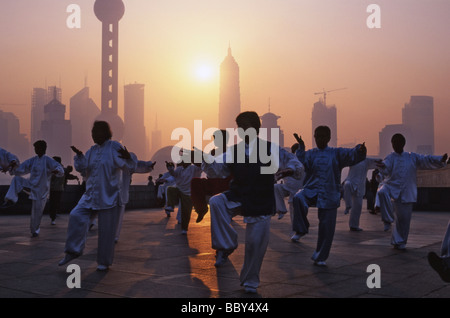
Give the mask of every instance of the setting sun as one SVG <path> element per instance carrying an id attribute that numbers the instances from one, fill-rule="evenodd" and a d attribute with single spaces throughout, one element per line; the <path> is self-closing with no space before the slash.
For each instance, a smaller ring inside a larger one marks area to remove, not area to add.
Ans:
<path id="1" fill-rule="evenodd" d="M 213 69 L 210 65 L 203 63 L 204 64 L 199 64 L 195 67 L 194 74 L 197 79 L 203 81 L 207 81 L 213 78 Z"/>

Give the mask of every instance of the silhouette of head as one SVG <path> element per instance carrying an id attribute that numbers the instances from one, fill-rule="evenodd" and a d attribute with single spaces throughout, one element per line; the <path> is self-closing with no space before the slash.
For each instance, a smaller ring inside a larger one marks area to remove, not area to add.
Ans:
<path id="1" fill-rule="evenodd" d="M 241 129 L 245 132 L 249 129 L 254 128 L 252 129 L 256 130 L 256 135 L 258 135 L 261 124 L 260 118 L 256 112 L 252 111 L 247 111 L 239 114 L 236 118 L 236 123 L 238 127 L 239 128 L 243 128 Z M 248 135 L 244 135 L 246 136 L 239 136 L 244 139 L 247 144 L 250 140 L 249 141 L 250 136 Z"/>
<path id="2" fill-rule="evenodd" d="M 398 133 L 392 136 L 391 141 L 392 146 L 395 152 L 401 154 L 403 151 L 404 147 L 406 143 L 406 139 L 405 138 L 402 134 Z"/>
<path id="3" fill-rule="evenodd" d="M 95 121 L 91 132 L 94 143 L 101 145 L 106 141 L 112 138 L 112 133 L 109 124 L 105 121 Z"/>
<path id="4" fill-rule="evenodd" d="M 46 153 L 47 145 L 47 143 L 43 140 L 38 140 L 33 144 L 34 148 L 36 154 L 40 157 Z"/>
<path id="5" fill-rule="evenodd" d="M 329 127 L 327 126 L 319 126 L 315 129 L 314 136 L 316 144 L 319 149 L 323 149 L 327 147 L 328 143 L 331 139 L 331 131 Z"/>

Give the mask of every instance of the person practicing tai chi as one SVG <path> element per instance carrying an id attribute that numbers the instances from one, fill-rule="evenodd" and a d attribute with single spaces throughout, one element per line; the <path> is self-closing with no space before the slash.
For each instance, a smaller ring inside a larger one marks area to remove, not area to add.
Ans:
<path id="1" fill-rule="evenodd" d="M 121 200 L 121 194 L 122 170 L 126 168 L 132 171 L 136 168 L 136 163 L 131 157 L 129 152 L 119 142 L 111 140 L 112 134 L 109 124 L 104 121 L 95 121 L 92 130 L 92 138 L 95 144 L 84 154 L 74 146 L 70 147 L 76 154 L 74 158 L 75 170 L 81 173 L 86 179 L 86 189 L 75 208 L 70 212 L 65 247 L 65 256 L 59 263 L 59 267 L 82 255 L 86 242 L 88 229 L 92 215 L 98 214 L 98 248 L 97 255 L 98 271 L 106 271 L 113 262 L 115 243 L 115 236 L 119 219 Z"/>
<path id="2" fill-rule="evenodd" d="M 447 153 L 442 156 L 426 155 L 421 155 L 416 153 L 403 151 L 407 139 L 401 134 L 397 133 L 392 136 L 391 140 L 392 146 L 394 151 L 383 160 L 377 163 L 380 173 L 383 177 L 383 181 L 377 193 L 380 211 L 385 224 L 393 223 L 395 218 L 395 225 L 392 230 L 391 239 L 391 244 L 394 248 L 402 250 L 406 248 L 412 214 L 413 205 L 417 199 L 417 170 L 434 169 L 438 169 L 445 166 L 448 157 Z"/>
<path id="3" fill-rule="evenodd" d="M 64 170 L 61 164 L 60 164 L 52 158 L 46 155 L 47 143 L 43 140 L 38 140 L 33 144 L 36 156 L 26 160 L 17 167 L 14 171 L 14 175 L 7 193 L 4 198 L 5 202 L 2 207 L 6 208 L 17 203 L 19 193 L 25 188 L 29 188 L 30 192 L 29 196 L 32 202 L 30 229 L 32 237 L 37 237 L 40 232 L 40 225 L 44 210 L 49 194 L 50 186 L 50 182 L 52 175 L 59 177 L 64 177 Z M 26 174 L 30 174 L 28 179 L 21 177 Z"/>
<path id="4" fill-rule="evenodd" d="M 132 181 L 132 175 L 136 173 L 143 174 L 153 171 L 156 162 L 139 160 L 134 152 L 130 152 L 131 159 L 135 162 L 135 169 L 133 170 L 128 169 L 128 166 L 125 166 L 122 170 L 121 200 L 119 218 L 115 238 L 115 242 L 117 243 L 119 239 L 121 230 L 122 229 L 123 219 L 125 213 L 126 205 L 129 200 L 129 191 L 130 185 Z"/>
<path id="5" fill-rule="evenodd" d="M 247 293 L 255 293 L 260 283 L 259 275 L 265 253 L 268 245 L 270 232 L 270 220 L 275 211 L 274 185 L 275 175 L 280 178 L 290 175 L 298 179 L 303 177 L 303 167 L 294 154 L 288 152 L 274 143 L 268 142 L 258 137 L 261 124 L 260 118 L 256 112 L 248 111 L 239 114 L 236 119 L 239 135 L 243 141 L 231 147 L 220 157 L 211 162 L 205 160 L 202 164 L 204 172 L 224 177 L 232 176 L 229 190 L 214 196 L 210 199 L 211 231 L 212 248 L 216 251 L 216 267 L 223 266 L 232 252 L 238 247 L 238 239 L 236 231 L 231 224 L 233 216 L 242 215 L 246 224 L 244 263 L 240 275 L 240 281 Z"/>
<path id="6" fill-rule="evenodd" d="M 226 177 L 222 177 L 211 174 L 207 174 L 207 178 L 193 178 L 191 184 L 191 197 L 194 208 L 198 215 L 196 222 L 197 223 L 201 222 L 208 211 L 208 199 L 214 195 L 228 190 L 231 179 L 231 176 Z M 229 139 L 229 133 L 225 130 L 217 130 L 213 135 L 215 148 L 211 150 L 210 155 L 211 156 L 210 160 L 214 160 L 215 157 L 221 156 L 225 153 Z"/>
<path id="7" fill-rule="evenodd" d="M 166 162 L 166 166 L 170 175 L 174 177 L 176 185 L 167 187 L 167 206 L 173 207 L 179 203 L 179 209 L 181 212 L 181 224 L 182 234 L 187 234 L 192 212 L 193 204 L 191 198 L 191 179 L 200 177 L 202 171 L 200 165 L 201 164 L 192 164 L 193 160 L 192 156 L 193 152 L 189 155 L 184 155 L 181 162 L 175 167 L 174 163 L 170 162 Z M 169 217 L 170 215 L 170 211 L 165 210 Z"/>
<path id="8" fill-rule="evenodd" d="M 296 133 L 294 136 L 299 144 L 299 148 L 296 153 L 297 157 L 304 166 L 306 174 L 303 188 L 294 196 L 293 203 L 294 208 L 293 227 L 294 234 L 290 240 L 296 242 L 303 236 L 308 233 L 309 227 L 309 223 L 307 217 L 309 206 L 316 206 L 318 210 L 319 225 L 316 249 L 311 257 L 315 265 L 324 266 L 329 255 L 333 240 L 335 231 L 337 214 L 337 209 L 340 205 L 341 191 L 341 172 L 344 167 L 356 164 L 366 158 L 366 148 L 364 143 L 358 145 L 354 148 L 341 148 L 327 147 L 331 137 L 331 132 L 329 126 L 319 126 L 315 129 L 314 136 L 317 147 L 309 150 L 305 152 L 305 145 L 302 139 Z"/>
<path id="9" fill-rule="evenodd" d="M 283 218 L 288 211 L 285 202 L 285 198 L 288 197 L 288 203 L 291 221 L 292 224 L 293 216 L 293 207 L 292 203 L 294 195 L 302 188 L 303 184 L 303 179 L 298 180 L 290 176 L 288 176 L 281 179 L 284 183 L 276 183 L 274 186 L 276 207 L 276 211 L 279 220 Z M 296 143 L 291 146 L 291 152 L 295 154 L 300 144 Z"/>
<path id="10" fill-rule="evenodd" d="M 361 213 L 362 211 L 363 199 L 366 192 L 366 185 L 367 173 L 369 170 L 377 168 L 376 164 L 379 159 L 373 158 L 366 158 L 366 159 L 354 165 L 350 166 L 347 176 L 343 183 L 343 195 L 345 206 L 345 210 L 344 214 L 350 213 L 349 222 L 349 227 L 351 231 L 363 231 L 359 226 Z"/>

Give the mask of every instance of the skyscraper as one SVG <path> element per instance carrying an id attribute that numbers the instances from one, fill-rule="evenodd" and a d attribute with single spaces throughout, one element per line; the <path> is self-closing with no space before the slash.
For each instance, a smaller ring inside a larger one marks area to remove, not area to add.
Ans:
<path id="1" fill-rule="evenodd" d="M 329 127 L 331 131 L 331 139 L 329 143 L 329 147 L 337 147 L 337 111 L 335 105 L 330 106 L 326 106 L 322 100 L 317 101 L 319 102 L 314 103 L 312 114 L 312 147 L 316 147 L 314 136 L 314 130 L 319 126 L 324 125 Z"/>
<path id="2" fill-rule="evenodd" d="M 113 133 L 113 138 L 121 142 L 123 136 L 124 123 L 118 114 L 118 47 L 119 21 L 123 16 L 125 12 L 125 7 L 122 0 L 96 0 L 94 4 L 94 12 L 96 16 L 102 23 L 102 66 L 101 113 L 97 119 L 107 121 L 109 124 Z"/>
<path id="3" fill-rule="evenodd" d="M 157 113 L 155 116 L 155 126 L 151 134 L 151 154 L 152 156 L 161 148 L 162 144 L 162 133 L 160 129 L 158 129 L 158 127 L 157 122 L 158 124 L 157 117 Z"/>
<path id="4" fill-rule="evenodd" d="M 127 148 L 130 151 L 135 153 L 139 159 L 144 160 L 148 155 L 148 145 L 144 121 L 144 84 L 134 83 L 136 84 L 129 84 L 124 86 L 124 132 L 123 143 Z"/>
<path id="5" fill-rule="evenodd" d="M 403 150 L 425 154 L 434 154 L 434 106 L 433 97 L 429 96 L 410 96 L 410 103 L 405 103 L 404 107 L 402 110 L 402 123 L 394 125 L 386 125 L 379 134 L 379 155 L 383 157 L 392 152 L 391 137 L 396 133 L 400 133 L 404 135 L 406 139 L 406 144 Z"/>
<path id="6" fill-rule="evenodd" d="M 93 141 L 91 135 L 91 131 L 95 118 L 100 114 L 100 110 L 96 104 L 89 95 L 89 87 L 85 87 L 70 98 L 70 118 L 72 129 L 72 142 L 74 146 L 83 151 L 87 151 L 89 147 L 93 145 Z"/>
<path id="7" fill-rule="evenodd" d="M 33 143 L 41 138 L 41 134 L 40 129 L 42 120 L 44 120 L 44 106 L 48 103 L 47 94 L 47 90 L 44 88 L 33 88 L 31 99 L 31 143 Z"/>
<path id="8" fill-rule="evenodd" d="M 66 106 L 57 99 L 57 91 L 55 87 L 53 99 L 48 104 L 44 106 L 44 119 L 41 123 L 41 129 L 42 139 L 47 142 L 47 154 L 50 156 L 57 156 L 61 157 L 63 165 L 72 164 L 73 153 L 70 147 L 72 144 L 72 130 L 70 120 L 66 120 L 65 117 Z"/>
<path id="9" fill-rule="evenodd" d="M 434 104 L 433 97 L 429 96 L 410 96 L 410 103 L 405 103 L 404 107 L 402 110 L 402 124 L 409 128 L 411 135 L 410 140 L 407 140 L 411 147 L 412 151 L 423 154 L 434 154 Z"/>
<path id="10" fill-rule="evenodd" d="M 231 46 L 228 49 L 228 54 L 220 65 L 220 78 L 219 101 L 219 129 L 233 128 L 236 127 L 235 119 L 241 110 L 240 95 L 239 67 L 233 56 L 232 57 Z"/>

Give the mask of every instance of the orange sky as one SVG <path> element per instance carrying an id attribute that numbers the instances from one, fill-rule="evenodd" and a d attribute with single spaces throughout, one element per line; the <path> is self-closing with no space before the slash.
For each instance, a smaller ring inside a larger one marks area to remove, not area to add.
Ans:
<path id="1" fill-rule="evenodd" d="M 168 0 L 164 1 L 124 0 L 126 11 L 120 23 L 119 48 L 119 113 L 123 112 L 123 85 L 136 82 L 145 84 L 147 131 L 153 129 L 155 114 L 158 114 L 158 126 L 163 132 L 163 143 L 169 143 L 172 130 L 178 127 L 192 128 L 195 119 L 203 119 L 203 127 L 217 126 L 219 65 L 226 55 L 229 42 L 240 69 L 242 110 L 254 110 L 261 114 L 267 112 L 269 97 L 272 111 L 281 117 L 279 121 L 285 134 L 286 147 L 295 141 L 291 134 L 296 132 L 303 136 L 307 147 L 311 146 L 311 109 L 318 97 L 315 92 L 346 87 L 347 89 L 330 93 L 327 97 L 328 104 L 336 104 L 338 112 L 338 144 L 365 141 L 370 154 L 378 154 L 378 133 L 386 124 L 401 123 L 401 109 L 412 95 L 429 95 L 434 97 L 436 153 L 450 152 L 450 134 L 446 123 L 450 115 L 450 42 L 448 35 L 450 28 L 450 0 L 348 0 L 344 1 L 328 0 Z M 92 96 L 100 108 L 101 24 L 93 13 L 93 0 L 16 0 L 0 3 L 0 103 L 25 104 L 16 106 L 0 105 L 0 109 L 14 112 L 21 120 L 21 131 L 29 134 L 31 88 L 62 84 L 64 102 L 68 107 L 70 98 L 83 87 L 86 75 Z M 81 29 L 70 29 L 66 26 L 67 8 L 73 2 L 81 7 Z M 381 7 L 381 29 L 368 29 L 366 7 L 373 2 Z M 209 80 L 200 81 L 194 74 L 197 64 L 207 64 L 214 70 Z"/>

